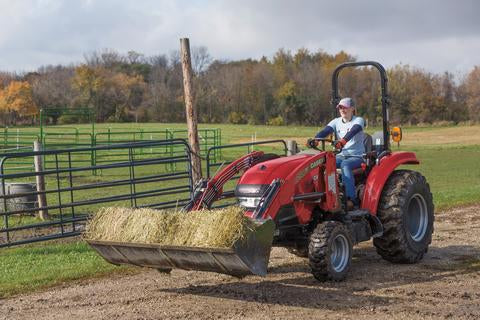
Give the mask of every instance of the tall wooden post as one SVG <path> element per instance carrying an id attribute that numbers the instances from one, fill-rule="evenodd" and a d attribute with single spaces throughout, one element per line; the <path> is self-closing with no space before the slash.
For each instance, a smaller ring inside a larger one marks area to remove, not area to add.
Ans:
<path id="1" fill-rule="evenodd" d="M 35 172 L 37 173 L 36 178 L 36 184 L 37 192 L 45 192 L 45 179 L 44 175 L 38 174 L 43 171 L 43 160 L 41 155 L 34 155 L 34 162 Z M 45 193 L 38 193 L 37 198 L 39 207 L 47 207 L 47 199 Z M 48 211 L 47 209 L 40 209 L 39 212 L 39 216 L 41 220 L 45 220 L 49 218 Z M 42 144 L 38 141 L 34 141 L 34 151 L 42 151 Z"/>
<path id="2" fill-rule="evenodd" d="M 294 155 L 298 153 L 298 148 L 297 144 L 295 140 L 288 140 L 286 141 L 287 147 L 287 156 L 289 156 Z"/>
<path id="3" fill-rule="evenodd" d="M 192 85 L 192 79 L 193 75 L 191 63 L 190 47 L 188 38 L 180 38 L 181 50 L 181 61 L 183 73 L 184 97 L 185 101 L 188 138 L 192 151 L 192 163 L 193 179 L 195 183 L 202 178 L 202 172 L 199 141 L 197 126 L 197 113 L 194 104 L 194 95 Z"/>

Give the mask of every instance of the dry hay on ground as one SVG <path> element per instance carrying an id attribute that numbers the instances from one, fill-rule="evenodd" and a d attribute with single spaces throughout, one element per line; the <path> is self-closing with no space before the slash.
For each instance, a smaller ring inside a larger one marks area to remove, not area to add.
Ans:
<path id="1" fill-rule="evenodd" d="M 88 222 L 84 237 L 89 240 L 96 240 L 135 243 L 154 243 L 164 245 L 199 247 L 218 247 L 225 248 L 232 247 L 236 241 L 244 238 L 248 232 L 254 228 L 253 222 L 248 219 L 241 208 L 235 207 L 213 210 L 206 210 L 187 212 L 171 210 L 138 209 L 115 207 L 103 208 Z"/>

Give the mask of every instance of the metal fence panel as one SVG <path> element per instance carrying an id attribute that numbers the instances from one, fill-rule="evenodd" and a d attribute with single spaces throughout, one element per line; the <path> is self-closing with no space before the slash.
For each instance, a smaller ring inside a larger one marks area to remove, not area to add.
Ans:
<path id="1" fill-rule="evenodd" d="M 6 154 L 0 161 L 0 247 L 29 243 L 78 235 L 84 230 L 85 221 L 89 215 L 104 206 L 150 207 L 159 209 L 181 207 L 192 198 L 192 181 L 189 145 L 182 139 L 129 143 L 95 147 Z M 10 170 L 19 159 L 29 159 L 33 162 L 32 157 L 42 155 L 44 163 L 49 164 L 40 172 Z M 35 183 L 37 176 L 43 176 L 46 184 L 45 190 L 37 190 Z M 168 147 L 183 148 L 183 152 L 172 155 L 160 152 Z M 98 163 L 90 163 L 88 158 L 93 151 L 103 160 Z M 45 195 L 48 203 L 40 208 L 37 201 L 38 195 Z M 42 221 L 37 217 L 40 211 L 47 211 L 50 219 Z M 12 188 L 21 186 L 25 188 L 19 192 L 12 192 Z M 175 171 L 171 170 L 171 163 L 175 164 Z M 100 171 L 102 176 L 93 174 Z M 152 149 L 152 153 L 143 152 Z"/>

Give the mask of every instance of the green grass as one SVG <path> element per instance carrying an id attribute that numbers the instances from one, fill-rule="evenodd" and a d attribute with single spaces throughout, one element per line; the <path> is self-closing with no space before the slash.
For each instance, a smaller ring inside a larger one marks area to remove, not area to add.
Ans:
<path id="1" fill-rule="evenodd" d="M 444 210 L 452 207 L 480 203 L 480 145 L 466 147 L 457 147 L 443 148 L 439 147 L 414 150 L 421 162 L 420 166 L 405 166 L 405 168 L 419 171 L 425 175 L 433 193 L 434 201 L 437 210 Z"/>
<path id="2" fill-rule="evenodd" d="M 47 244 L 10 249 L 5 249 L 0 251 L 0 298 L 4 298 L 16 294 L 39 289 L 59 284 L 76 279 L 80 279 L 90 277 L 97 277 L 115 272 L 128 272 L 134 269 L 127 267 L 117 267 L 106 262 L 83 242 L 74 242 L 65 244 Z"/>
<path id="3" fill-rule="evenodd" d="M 77 279 L 99 276 L 116 272 L 127 272 L 133 268 L 118 267 L 108 264 L 83 242 L 66 243 L 51 243 L 8 249 L 0 249 L 0 297 L 5 297 Z M 452 144 L 444 145 L 435 144 L 435 141 L 428 141 L 421 146 L 407 147 L 402 146 L 399 150 L 415 151 L 421 162 L 420 166 L 405 166 L 405 168 L 419 171 L 426 176 L 433 193 L 436 210 L 445 210 L 452 207 L 480 203 L 480 144 L 463 147 Z M 221 128 L 223 144 L 242 141 L 251 141 L 253 135 L 258 140 L 296 138 L 299 144 L 303 144 L 303 138 L 311 137 L 318 131 L 318 127 L 276 127 L 241 125 L 222 125 L 213 124 L 199 126 L 203 128 Z M 167 128 L 184 129 L 185 124 L 104 124 L 95 126 L 98 131 L 111 127 L 123 129 L 143 128 L 145 130 L 159 130 Z M 98 176 L 84 176 L 84 183 L 119 178 L 118 172 L 105 170 Z M 428 128 L 408 127 L 404 129 L 404 135 L 443 129 L 436 127 Z M 245 152 L 246 148 L 232 150 L 222 152 L 226 159 L 232 159 Z M 17 224 L 30 223 L 33 218 L 26 217 Z M 75 125 L 86 131 L 90 129 L 90 125 Z M 107 189 L 100 190 L 98 196 L 111 192 Z M 88 194 L 78 193 L 79 200 L 86 198 Z M 150 168 L 145 168 L 144 174 L 152 173 Z M 369 128 L 368 132 L 375 131 L 379 128 Z M 55 127 L 56 132 L 64 127 Z M 275 151 L 281 151 L 277 145 Z M 56 183 L 53 178 L 49 183 Z M 393 152 L 398 149 L 393 147 Z"/>

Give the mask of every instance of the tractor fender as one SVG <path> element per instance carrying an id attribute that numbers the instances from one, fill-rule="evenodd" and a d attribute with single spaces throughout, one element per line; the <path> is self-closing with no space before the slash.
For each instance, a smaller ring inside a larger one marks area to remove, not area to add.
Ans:
<path id="1" fill-rule="evenodd" d="M 375 165 L 368 176 L 365 186 L 362 202 L 362 208 L 368 210 L 371 214 L 376 215 L 379 201 L 385 184 L 392 172 L 399 166 L 405 164 L 418 164 L 420 163 L 414 152 L 394 152 L 383 157 L 376 166 Z"/>

